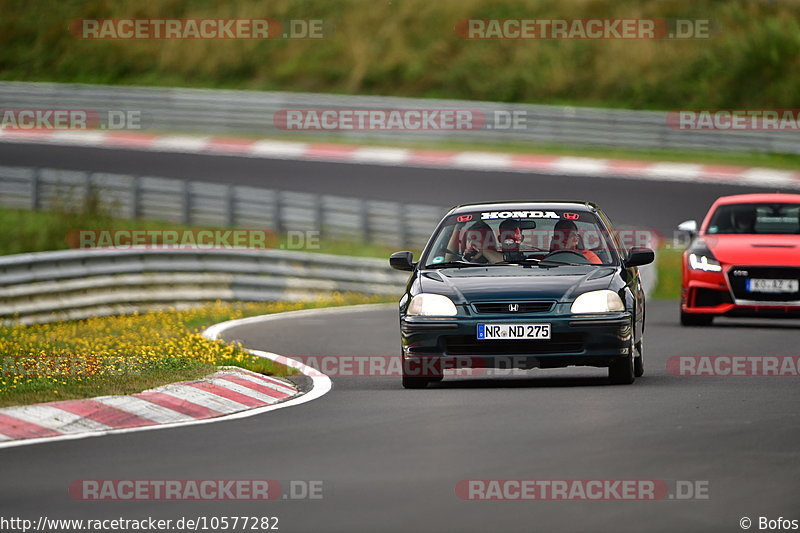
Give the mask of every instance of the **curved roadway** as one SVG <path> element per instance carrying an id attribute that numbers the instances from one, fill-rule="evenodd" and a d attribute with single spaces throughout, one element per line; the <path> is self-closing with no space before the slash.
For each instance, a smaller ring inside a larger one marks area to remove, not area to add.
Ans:
<path id="1" fill-rule="evenodd" d="M 0 517 L 105 518 L 259 515 L 279 516 L 281 531 L 740 531 L 739 519 L 764 517 L 800 519 L 800 427 L 798 378 L 675 377 L 666 372 L 667 358 L 677 355 L 798 355 L 798 321 L 726 320 L 711 328 L 682 328 L 677 325 L 676 303 L 651 301 L 646 334 L 646 375 L 631 386 L 608 386 L 602 369 L 531 370 L 527 375 L 492 379 L 456 378 L 422 391 L 405 391 L 394 377 L 334 377 L 333 390 L 319 400 L 260 416 L 215 424 L 36 445 L 0 450 Z M 630 223 L 669 222 L 700 216 L 713 195 L 725 189 L 699 185 L 567 178 L 409 169 L 382 169 L 376 177 L 369 166 L 216 158 L 232 164 L 229 179 L 256 179 L 243 168 L 260 164 L 267 175 L 288 167 L 317 184 L 356 181 L 371 192 L 401 190 L 418 202 L 423 194 L 412 191 L 414 182 L 433 175 L 454 186 L 440 189 L 430 203 L 453 203 L 472 199 L 490 189 L 514 197 L 513 182 L 545 183 L 548 196 L 569 197 L 578 185 L 608 194 L 606 210 Z M 294 317 L 229 329 L 223 337 L 241 340 L 246 346 L 291 355 L 398 355 L 399 324 L 393 305 L 378 311 L 348 310 L 316 316 Z M 68 496 L 69 483 L 82 479 L 210 479 L 323 480 L 323 500 L 266 502 L 78 502 Z M 643 502 L 468 502 L 456 497 L 455 484 L 462 479 L 659 479 L 674 488 L 677 479 L 708 485 L 708 499 Z M 40 147 L 40 163 L 54 166 L 62 160 L 57 150 Z M 146 164 L 173 164 L 181 158 L 160 154 L 156 157 L 137 155 Z M 635 204 L 660 191 L 660 201 L 649 209 Z M 390 178 L 394 174 L 407 176 L 402 188 Z M 688 213 L 684 198 L 692 198 L 697 210 Z M 90 157 L 81 165 L 102 165 Z"/>

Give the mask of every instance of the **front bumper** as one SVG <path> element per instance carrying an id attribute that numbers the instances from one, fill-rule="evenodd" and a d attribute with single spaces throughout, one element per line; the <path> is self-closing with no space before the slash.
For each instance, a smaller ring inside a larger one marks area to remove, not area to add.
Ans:
<path id="1" fill-rule="evenodd" d="M 401 317 L 402 350 L 406 361 L 417 359 L 424 360 L 436 359 L 442 362 L 445 368 L 553 368 L 569 366 L 589 366 L 606 367 L 619 358 L 627 356 L 631 347 L 632 323 L 630 312 L 589 315 L 563 315 L 521 314 L 509 316 L 508 314 L 445 318 L 415 317 Z M 549 323 L 551 327 L 551 340 L 477 340 L 477 326 L 481 323 L 501 324 L 506 323 Z"/>
<path id="2" fill-rule="evenodd" d="M 800 318 L 800 301 L 761 301 L 744 297 L 741 293 L 737 296 L 731 285 L 731 270 L 742 268 L 771 268 L 769 267 L 737 267 L 725 265 L 721 273 L 713 273 L 698 271 L 689 271 L 683 284 L 681 295 L 681 309 L 684 313 L 702 315 L 737 317 L 788 318 Z"/>

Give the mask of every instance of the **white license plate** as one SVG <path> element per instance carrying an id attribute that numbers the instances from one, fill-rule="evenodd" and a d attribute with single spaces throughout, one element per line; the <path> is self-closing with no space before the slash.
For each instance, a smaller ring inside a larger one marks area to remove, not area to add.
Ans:
<path id="1" fill-rule="evenodd" d="M 551 328 L 549 323 L 540 323 L 536 324 L 477 324 L 477 339 L 482 340 L 503 339 L 508 340 L 531 339 L 551 339 Z"/>
<path id="2" fill-rule="evenodd" d="M 746 287 L 749 292 L 776 293 L 793 293 L 798 292 L 800 281 L 793 279 L 748 279 Z"/>

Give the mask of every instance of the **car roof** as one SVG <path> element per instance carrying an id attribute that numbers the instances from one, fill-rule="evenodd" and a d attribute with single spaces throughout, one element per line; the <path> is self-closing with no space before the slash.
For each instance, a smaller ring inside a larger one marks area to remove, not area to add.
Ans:
<path id="1" fill-rule="evenodd" d="M 751 194 L 745 194 L 724 196 L 717 199 L 714 205 L 724 205 L 744 203 L 800 203 L 800 194 L 780 193 L 755 193 Z"/>
<path id="2" fill-rule="evenodd" d="M 482 211 L 503 211 L 526 210 L 569 210 L 587 212 L 599 211 L 600 209 L 596 204 L 584 201 L 503 201 L 505 202 L 475 203 L 462 204 L 454 207 L 449 214 L 455 214 L 467 212 Z"/>

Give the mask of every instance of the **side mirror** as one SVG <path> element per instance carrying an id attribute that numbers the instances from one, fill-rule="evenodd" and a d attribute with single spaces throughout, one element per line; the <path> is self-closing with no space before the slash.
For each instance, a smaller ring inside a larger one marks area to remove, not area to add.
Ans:
<path id="1" fill-rule="evenodd" d="M 680 231 L 688 233 L 692 236 L 696 235 L 698 231 L 698 223 L 694 220 L 687 220 L 678 225 L 678 231 Z"/>
<path id="2" fill-rule="evenodd" d="M 624 262 L 626 267 L 633 267 L 640 266 L 652 263 L 655 258 L 654 250 L 643 247 L 633 247 L 629 252 L 627 257 Z"/>
<path id="3" fill-rule="evenodd" d="M 413 262 L 413 253 L 409 251 L 400 251 L 392 254 L 389 260 L 390 266 L 395 269 L 403 271 L 413 271 L 415 265 Z"/>

